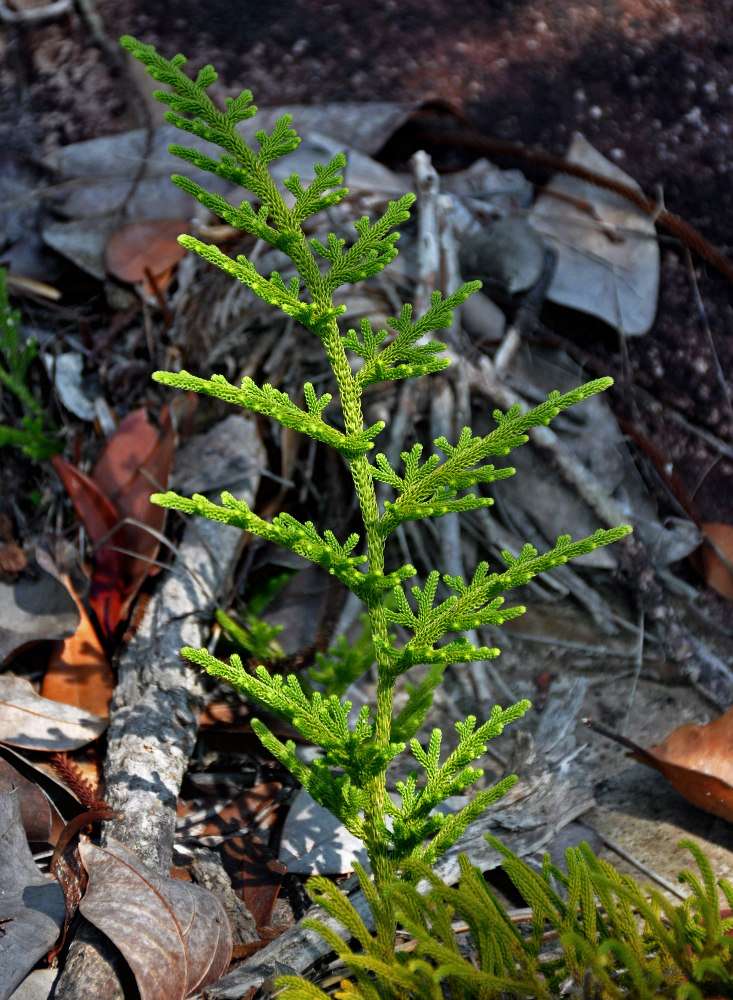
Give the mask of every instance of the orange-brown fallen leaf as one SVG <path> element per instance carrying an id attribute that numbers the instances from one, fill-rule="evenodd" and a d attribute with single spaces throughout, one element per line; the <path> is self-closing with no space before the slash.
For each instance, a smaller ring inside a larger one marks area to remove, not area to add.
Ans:
<path id="1" fill-rule="evenodd" d="M 60 457 L 55 455 L 52 460 L 96 549 L 94 570 L 89 596 L 89 602 L 106 637 L 113 635 L 119 623 L 126 620 L 131 604 L 151 569 L 160 547 L 160 536 L 165 520 L 165 510 L 149 503 L 151 492 L 166 490 L 177 436 L 169 407 L 162 412 L 159 430 L 149 423 L 145 409 L 134 410 L 120 424 L 106 445 L 90 478 Z"/>
<path id="2" fill-rule="evenodd" d="M 223 727 L 227 727 L 229 731 L 253 733 L 251 722 L 252 713 L 248 705 L 218 701 L 211 703 L 202 710 L 199 717 L 199 730 L 206 730 L 214 728 L 219 730 Z"/>
<path id="3" fill-rule="evenodd" d="M 120 422 L 107 442 L 94 467 L 92 477 L 97 486 L 102 490 L 113 505 L 118 506 L 119 497 L 132 481 L 158 442 L 158 432 L 150 422 L 144 407 L 132 411 Z"/>
<path id="4" fill-rule="evenodd" d="M 79 707 L 99 717 L 107 718 L 115 682 L 113 672 L 95 629 L 75 591 L 69 577 L 63 576 L 63 581 L 74 598 L 80 615 L 79 625 L 74 635 L 54 643 L 41 687 L 41 693 L 43 697 Z"/>
<path id="5" fill-rule="evenodd" d="M 699 808 L 733 823 L 733 707 L 716 720 L 705 725 L 694 723 L 685 724 L 672 731 L 660 744 L 647 749 L 591 720 L 585 720 L 591 728 L 619 742 L 631 750 L 630 756 L 642 763 L 660 771 L 682 796 Z"/>
<path id="6" fill-rule="evenodd" d="M 157 569 L 153 562 L 160 549 L 159 536 L 165 524 L 166 510 L 149 502 L 150 493 L 166 490 L 177 439 L 169 406 L 161 412 L 159 430 L 149 423 L 145 410 L 141 409 L 131 412 L 120 424 L 103 451 L 92 473 L 92 478 L 110 500 L 122 519 L 129 519 L 110 541 L 110 545 L 127 551 L 116 553 L 126 586 L 115 623 L 126 619 L 132 602 L 147 575 Z M 108 580 L 93 581 L 89 601 L 115 601 Z"/>
<path id="7" fill-rule="evenodd" d="M 265 844 L 261 843 L 257 837 L 253 836 L 244 840 L 245 849 L 242 858 L 242 893 L 245 902 L 255 920 L 260 937 L 264 939 L 266 930 L 271 927 L 274 906 L 280 891 L 288 867 L 275 858 Z"/>
<path id="8" fill-rule="evenodd" d="M 105 265 L 111 274 L 122 281 L 132 283 L 142 282 L 148 297 L 153 291 L 148 275 L 152 275 L 159 293 L 164 291 L 175 273 L 175 266 L 186 253 L 185 248 L 178 243 L 178 236 L 188 230 L 188 223 L 182 219 L 160 219 L 127 224 L 113 233 L 108 242 L 105 253 Z"/>
<path id="9" fill-rule="evenodd" d="M 705 580 L 708 586 L 727 599 L 733 602 L 733 525 L 717 522 L 701 524 L 705 539 L 697 554 L 697 563 L 695 567 Z"/>

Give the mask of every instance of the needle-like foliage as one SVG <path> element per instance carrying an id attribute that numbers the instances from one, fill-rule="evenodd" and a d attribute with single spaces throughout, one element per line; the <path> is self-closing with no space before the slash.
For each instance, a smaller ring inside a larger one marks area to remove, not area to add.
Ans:
<path id="1" fill-rule="evenodd" d="M 44 433 L 44 406 L 33 394 L 27 382 L 28 370 L 37 355 L 37 343 L 30 338 L 23 343 L 20 334 L 21 313 L 11 308 L 7 292 L 6 271 L 0 267 L 0 387 L 13 395 L 22 408 L 22 427 L 12 426 L 10 422 L 0 422 L 0 446 L 11 445 L 18 447 L 29 457 L 35 459 L 47 458 L 59 451 L 62 446 Z"/>
<path id="2" fill-rule="evenodd" d="M 338 1000 L 442 1000 L 447 996 L 462 1000 L 552 1000 L 563 995 L 592 1000 L 699 1000 L 733 996 L 733 917 L 721 915 L 721 903 L 733 904 L 733 886 L 725 879 L 716 881 L 707 857 L 693 841 L 682 841 L 695 857 L 701 875 L 684 870 L 678 877 L 692 892 L 683 903 L 674 906 L 656 890 L 643 887 L 594 855 L 587 843 L 566 850 L 566 872 L 551 863 L 547 855 L 539 873 L 493 838 L 488 838 L 502 855 L 505 872 L 532 911 L 521 924 L 513 923 L 479 870 L 460 855 L 461 881 L 454 888 L 442 882 L 424 861 L 408 861 L 402 876 L 376 891 L 362 869 L 357 870 L 375 929 L 371 932 L 351 902 L 326 878 L 313 878 L 307 887 L 312 898 L 348 932 L 346 940 L 319 919 L 304 922 L 325 937 L 348 971 L 335 994 Z M 312 982 L 284 975 L 276 981 L 282 1000 L 325 1000 L 329 996 Z M 389 930 L 393 919 L 415 946 L 396 951 L 390 944 Z M 464 926 L 461 949 L 454 929 L 456 923 Z"/>

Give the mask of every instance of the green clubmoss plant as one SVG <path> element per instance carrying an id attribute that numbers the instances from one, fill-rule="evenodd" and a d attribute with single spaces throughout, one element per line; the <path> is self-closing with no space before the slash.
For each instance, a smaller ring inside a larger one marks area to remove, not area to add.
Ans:
<path id="1" fill-rule="evenodd" d="M 242 648 L 248 656 L 259 663 L 270 663 L 282 659 L 283 655 L 282 649 L 277 642 L 277 636 L 282 630 L 282 626 L 272 626 L 251 614 L 247 614 L 245 621 L 241 624 L 221 609 L 217 609 L 216 617 L 219 624 L 238 646 Z"/>
<path id="2" fill-rule="evenodd" d="M 378 891 L 361 868 L 358 873 L 377 931 L 370 933 L 354 906 L 330 880 L 317 876 L 307 884 L 311 897 L 350 933 L 347 942 L 319 920 L 304 921 L 324 937 L 347 968 L 348 974 L 335 994 L 338 1000 L 460 1000 L 529 997 L 544 1000 L 567 996 L 598 1000 L 698 1000 L 733 996 L 733 917 L 721 915 L 721 891 L 728 907 L 733 907 L 733 885 L 723 879 L 716 881 L 707 857 L 693 841 L 681 842 L 693 855 L 701 874 L 683 870 L 678 879 L 692 890 L 685 902 L 673 905 L 657 890 L 645 888 L 594 855 L 587 843 L 565 851 L 566 872 L 551 863 L 548 855 L 539 873 L 492 837 L 488 838 L 503 857 L 503 868 L 532 911 L 521 927 L 514 924 L 478 869 L 460 855 L 461 880 L 455 888 L 444 883 L 422 862 L 406 862 L 406 872 L 429 883 L 422 894 L 408 879 L 394 880 Z M 329 995 L 309 981 L 285 975 L 276 981 L 283 1000 L 326 1000 Z M 390 936 L 393 919 L 414 941 L 414 948 L 396 951 Z M 457 920 L 466 926 L 469 939 L 461 949 L 452 924 Z"/>
<path id="3" fill-rule="evenodd" d="M 339 153 L 327 165 L 316 164 L 309 184 L 293 172 L 280 190 L 270 172 L 270 163 L 294 150 L 300 141 L 287 114 L 269 132 L 258 130 L 251 146 L 236 127 L 257 113 L 249 90 L 229 99 L 221 111 L 205 93 L 217 75 L 208 65 L 193 79 L 184 73 L 185 57 L 166 58 L 127 35 L 120 42 L 167 90 L 154 93 L 167 106 L 166 121 L 222 150 L 216 157 L 182 144 L 169 147 L 186 164 L 217 175 L 249 193 L 236 205 L 185 176 L 175 175 L 172 181 L 225 221 L 284 253 L 297 272 L 287 284 L 276 270 L 264 276 L 246 256 L 231 257 L 191 236 L 180 236 L 181 243 L 250 288 L 260 298 L 300 323 L 331 365 L 336 391 L 318 396 L 312 384 L 303 386 L 304 408 L 285 393 L 247 378 L 235 386 L 218 373 L 207 378 L 185 372 L 156 372 L 155 380 L 182 390 L 200 392 L 265 415 L 336 450 L 349 467 L 364 529 L 340 542 L 332 531 L 283 513 L 268 522 L 227 492 L 219 505 L 199 495 L 154 494 L 155 504 L 231 524 L 298 554 L 338 577 L 365 605 L 377 666 L 377 702 L 350 721 L 350 702 L 304 689 L 295 676 L 282 677 L 261 666 L 251 675 L 235 655 L 226 663 L 203 649 L 183 648 L 182 656 L 229 682 L 276 716 L 287 721 L 323 752 L 309 765 L 298 756 L 293 742 L 282 743 L 260 720 L 252 724 L 265 747 L 365 845 L 375 886 L 386 886 L 397 869 L 411 859 L 431 866 L 477 817 L 515 782 L 510 775 L 493 787 L 474 791 L 467 806 L 447 816 L 436 810 L 446 799 L 465 792 L 483 773 L 471 765 L 486 752 L 486 743 L 529 709 L 528 701 L 493 710 L 482 723 L 473 715 L 455 724 L 459 744 L 448 754 L 441 753 L 442 734 L 436 729 L 425 747 L 416 738 L 446 666 L 497 657 L 498 649 L 473 645 L 461 633 L 504 622 L 523 613 L 523 607 L 505 607 L 503 594 L 541 573 L 625 536 L 629 527 L 601 530 L 578 542 L 562 535 L 550 551 L 540 554 L 529 544 L 515 557 L 504 551 L 504 566 L 494 570 L 481 561 L 469 581 L 433 570 L 421 584 L 405 585 L 417 572 L 411 564 L 387 572 L 384 547 L 403 522 L 443 517 L 492 505 L 483 488 L 514 473 L 489 462 L 527 441 L 528 431 L 612 384 L 610 378 L 600 378 L 567 393 L 552 392 L 545 402 L 522 414 L 519 406 L 494 413 L 496 429 L 481 437 L 464 428 L 455 443 L 438 437 L 434 453 L 423 459 L 420 443 L 403 453 L 397 468 L 373 447 L 385 424 L 365 425 L 361 401 L 366 387 L 374 383 L 427 376 L 446 368 L 445 345 L 428 337 L 451 324 L 454 311 L 481 283 L 466 283 L 446 297 L 434 290 L 427 311 L 416 319 L 409 303 L 379 331 L 365 317 L 357 329 L 341 330 L 334 292 L 378 274 L 397 255 L 398 226 L 406 221 L 415 198 L 410 193 L 390 203 L 381 218 L 355 220 L 352 243 L 331 233 L 324 241 L 306 235 L 303 224 L 316 213 L 339 203 L 348 194 L 341 181 L 346 157 Z M 385 773 L 393 758 L 410 751 L 418 766 L 398 788 L 400 801 L 395 804 L 387 793 Z M 407 707 L 395 715 L 393 699 L 397 678 L 418 664 L 429 665 L 427 679 L 414 687 Z M 376 483 L 387 484 L 392 498 L 378 504 Z M 410 638 L 398 644 L 388 629 L 398 624 Z M 437 595 L 441 578 L 449 596 Z"/>
<path id="4" fill-rule="evenodd" d="M 0 384 L 14 395 L 22 408 L 21 428 L 0 422 L 0 446 L 13 445 L 20 448 L 28 457 L 39 460 L 47 458 L 61 450 L 61 445 L 43 432 L 46 420 L 44 407 L 33 394 L 28 384 L 28 370 L 37 353 L 37 344 L 32 338 L 21 344 L 20 332 L 21 314 L 11 307 L 7 292 L 6 271 L 0 267 Z"/>

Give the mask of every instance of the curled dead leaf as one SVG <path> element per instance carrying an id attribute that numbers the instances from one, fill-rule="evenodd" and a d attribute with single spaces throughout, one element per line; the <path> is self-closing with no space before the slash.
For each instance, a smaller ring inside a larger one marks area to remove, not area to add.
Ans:
<path id="1" fill-rule="evenodd" d="M 18 798 L 22 822 L 28 840 L 37 843 L 54 843 L 64 826 L 64 821 L 56 808 L 37 783 L 30 780 L 22 774 L 7 761 L 0 756 L 0 794 L 15 792 Z"/>
<path id="2" fill-rule="evenodd" d="M 0 884 L 0 998 L 10 998 L 35 965 L 46 953 L 58 937 L 64 918 L 64 896 L 59 884 L 43 875 L 34 862 L 22 823 L 19 795 L 15 792 L 0 793 L 0 870 L 3 874 Z"/>

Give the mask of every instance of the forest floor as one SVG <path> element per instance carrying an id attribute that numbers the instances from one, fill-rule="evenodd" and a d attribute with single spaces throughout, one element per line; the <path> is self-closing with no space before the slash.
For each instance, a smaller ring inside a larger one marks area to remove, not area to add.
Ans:
<path id="1" fill-rule="evenodd" d="M 160 125 L 161 107 L 149 98 L 154 84 L 118 51 L 116 38 L 128 32 L 169 56 L 182 50 L 195 68 L 212 62 L 220 76 L 211 93 L 220 98 L 249 87 L 260 107 L 321 106 L 341 124 L 334 103 L 394 104 L 397 124 L 366 152 L 403 180 L 416 149 L 428 149 L 446 187 L 482 154 L 503 168 L 516 168 L 540 188 L 554 172 L 521 152 L 535 149 L 560 160 L 577 131 L 657 202 L 733 260 L 733 2 L 697 0 L 595 0 L 591 3 L 378 0 L 373 4 L 273 0 L 269 5 L 121 0 L 84 0 L 57 17 L 34 19 L 34 0 L 17 0 L 7 8 L 24 16 L 2 18 L 0 141 L 4 152 L 2 261 L 9 271 L 60 288 L 59 303 L 11 283 L 13 303 L 46 352 L 78 351 L 84 358 L 84 385 L 118 421 L 142 405 L 156 417 L 172 393 L 149 382 L 150 372 L 182 358 L 188 370 L 242 372 L 287 388 L 314 370 L 307 346 L 288 328 L 276 336 L 261 312 L 248 322 L 238 301 L 207 320 L 228 296 L 224 284 L 199 268 L 189 280 L 187 314 L 171 285 L 172 315 L 91 267 L 85 272 L 45 246 L 40 233 L 64 208 L 69 176 L 57 173 L 64 151 L 78 142 Z M 557 714 L 583 683 L 571 726 L 569 772 L 587 797 L 576 832 L 640 879 L 637 861 L 671 883 L 689 859 L 676 843 L 690 834 L 707 850 L 719 877 L 733 874 L 731 823 L 690 806 L 656 772 L 626 758 L 621 748 L 582 727 L 587 715 L 649 748 L 682 724 L 713 720 L 732 703 L 691 681 L 695 656 L 669 646 L 670 635 L 683 635 L 733 671 L 733 620 L 729 598 L 707 586 L 689 560 L 651 559 L 654 588 L 640 563 L 618 554 L 609 566 L 578 569 L 580 582 L 527 595 L 532 610 L 506 638 L 492 638 L 503 650 L 494 676 L 456 684 L 435 707 L 445 730 L 483 694 L 546 699 Z M 733 523 L 733 266 L 727 275 L 660 225 L 658 296 L 654 323 L 644 335 L 628 336 L 599 320 L 547 301 L 516 356 L 515 380 L 547 364 L 615 377 L 604 418 L 622 430 L 649 517 L 664 535 L 676 517 L 690 526 Z M 0 510 L 13 540 L 28 554 L 43 546 L 82 589 L 88 563 L 71 505 L 52 465 L 15 454 L 0 467 Z M 327 458 L 258 426 L 271 475 L 263 474 L 258 501 L 260 510 L 305 510 L 316 521 L 340 502 L 321 493 L 322 481 L 345 488 Z M 323 636 L 324 581 L 304 577 L 287 591 L 273 619 L 296 629 L 312 618 L 316 627 L 282 639 L 290 654 Z M 231 719 L 223 739 L 206 727 L 194 755 L 194 771 L 225 772 L 235 759 L 257 757 L 247 723 Z M 82 422 L 53 397 L 48 406 L 64 429 L 65 457 L 89 473 L 105 444 L 99 423 Z M 7 659 L 6 667 L 39 681 L 48 644 Z M 283 794 L 271 811 L 275 821 L 260 830 L 274 855 L 282 844 L 285 810 Z M 430 395 L 418 389 L 409 404 L 418 432 L 427 434 Z M 205 431 L 226 412 L 209 406 L 197 416 L 197 431 Z M 118 628 L 106 650 L 118 660 L 130 635 Z M 497 748 L 504 763 L 523 764 L 520 744 Z M 407 403 L 395 394 L 374 401 L 394 414 Z M 477 534 L 468 534 L 463 555 L 484 557 Z M 474 397 L 474 417 L 481 425 L 492 406 Z M 544 465 L 528 463 L 521 475 L 553 476 Z M 295 846 L 286 861 L 293 878 L 302 879 Z M 246 576 L 266 559 L 245 554 Z M 623 848 L 634 861 L 609 853 L 609 841 Z M 280 794 L 286 780 L 265 765 Z M 3 420 L 13 419 L 13 406 L 3 397 Z M 481 345 L 475 349 L 493 357 L 498 344 Z M 571 502 L 567 514 L 572 532 L 578 508 Z M 528 731 L 546 732 L 538 713 Z M 160 576 L 143 585 L 152 593 Z"/>

